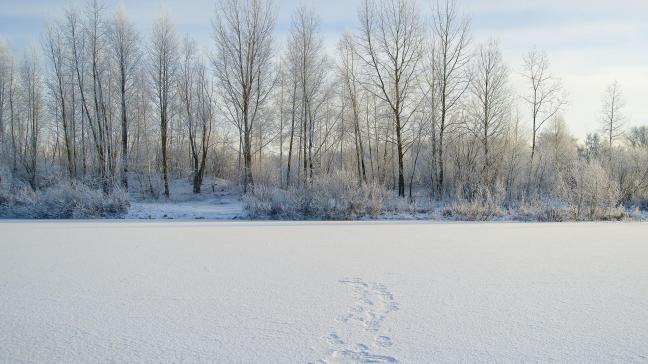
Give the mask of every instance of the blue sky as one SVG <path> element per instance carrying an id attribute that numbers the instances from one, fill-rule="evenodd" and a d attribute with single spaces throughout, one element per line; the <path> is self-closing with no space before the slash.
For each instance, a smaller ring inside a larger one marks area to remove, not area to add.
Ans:
<path id="1" fill-rule="evenodd" d="M 569 104 L 564 114 L 570 128 L 579 138 L 583 138 L 586 131 L 597 131 L 603 91 L 608 83 L 618 80 L 627 99 L 626 116 L 630 125 L 648 124 L 648 108 L 646 104 L 648 93 L 648 0 L 539 0 L 534 2 L 515 0 L 458 0 L 463 12 L 471 18 L 474 45 L 491 37 L 499 39 L 507 62 L 512 71 L 512 84 L 514 89 L 521 90 L 520 72 L 523 54 L 536 46 L 548 52 L 551 61 L 553 73 L 561 78 L 569 96 Z M 166 9 L 174 20 L 180 33 L 189 32 L 203 47 L 210 47 L 210 20 L 213 14 L 214 0 L 104 0 L 110 12 L 121 1 L 130 17 L 145 35 L 161 9 Z M 2 0 L 0 4 L 0 36 L 12 43 L 20 51 L 37 41 L 48 19 L 60 15 L 66 6 L 83 6 L 84 1 L 48 0 Z M 322 31 L 328 45 L 332 47 L 342 32 L 355 29 L 359 0 L 300 0 L 318 11 L 322 21 Z M 281 41 L 289 27 L 291 12 L 301 1 L 295 0 L 275 0 L 278 18 L 277 37 Z M 428 12 L 434 0 L 419 0 L 423 14 Z"/>

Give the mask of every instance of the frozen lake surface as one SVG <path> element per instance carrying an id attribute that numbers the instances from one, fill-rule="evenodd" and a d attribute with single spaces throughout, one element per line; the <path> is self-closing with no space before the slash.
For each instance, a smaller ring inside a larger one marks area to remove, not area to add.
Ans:
<path id="1" fill-rule="evenodd" d="M 648 362 L 648 224 L 625 223 L 541 224 L 474 224 L 394 223 L 128 222 L 0 222 L 0 362 L 110 362 L 339 363 L 516 362 Z"/>

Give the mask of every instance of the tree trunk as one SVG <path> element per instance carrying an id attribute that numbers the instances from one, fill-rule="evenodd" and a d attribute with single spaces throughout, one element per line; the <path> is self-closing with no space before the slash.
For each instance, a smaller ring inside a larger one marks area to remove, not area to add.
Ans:
<path id="1" fill-rule="evenodd" d="M 126 97 L 126 79 L 125 70 L 122 64 L 121 71 L 120 89 L 121 93 L 121 112 L 122 116 L 121 121 L 121 134 L 122 154 L 121 158 L 122 168 L 122 187 L 128 192 L 128 122 L 127 118 Z"/>
<path id="2" fill-rule="evenodd" d="M 253 187 L 252 164 L 251 141 L 250 130 L 246 130 L 244 137 L 244 146 L 243 150 L 244 158 L 244 193 L 251 192 Z"/>
<path id="3" fill-rule="evenodd" d="M 161 119 L 161 139 L 162 159 L 162 163 L 164 186 L 164 194 L 166 198 L 170 197 L 168 174 L 167 148 L 167 140 L 168 136 L 167 134 L 168 122 L 165 109 L 167 104 L 164 104 Z"/>
<path id="4" fill-rule="evenodd" d="M 441 129 L 440 127 L 439 140 L 438 156 L 439 170 L 438 172 L 439 174 L 437 186 L 437 196 L 439 199 L 443 197 L 444 187 L 444 146 L 443 120 Z"/>
<path id="5" fill-rule="evenodd" d="M 402 142 L 401 129 L 401 124 L 400 115 L 396 114 L 396 129 L 397 143 L 398 165 L 398 189 L 399 197 L 405 197 L 405 191 L 404 168 L 404 155 Z"/>

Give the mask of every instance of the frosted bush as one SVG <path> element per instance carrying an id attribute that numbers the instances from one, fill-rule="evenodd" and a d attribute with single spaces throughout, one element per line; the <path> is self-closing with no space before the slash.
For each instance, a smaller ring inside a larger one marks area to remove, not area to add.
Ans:
<path id="1" fill-rule="evenodd" d="M 126 212 L 129 206 L 128 197 L 124 191 L 118 189 L 107 195 L 100 190 L 93 189 L 83 184 L 78 183 L 74 185 L 64 182 L 36 192 L 24 185 L 15 186 L 9 189 L 3 188 L 0 192 L 0 217 L 9 218 L 69 219 L 73 218 L 77 219 L 94 218 L 117 217 Z"/>
<path id="2" fill-rule="evenodd" d="M 622 217 L 623 211 L 619 203 L 621 196 L 619 185 L 601 165 L 597 162 L 586 163 L 580 162 L 573 167 L 571 175 L 565 180 L 563 188 L 565 197 L 569 205 L 576 220 L 618 219 Z"/>
<path id="3" fill-rule="evenodd" d="M 443 217 L 452 217 L 460 220 L 475 221 L 484 221 L 502 217 L 506 213 L 503 208 L 503 204 L 506 196 L 506 190 L 500 185 L 496 185 L 492 190 L 482 185 L 478 187 L 474 197 L 470 200 L 466 199 L 459 199 L 452 202 L 443 209 Z"/>
<path id="4" fill-rule="evenodd" d="M 640 218 L 641 214 L 627 212 L 618 202 L 619 197 L 618 186 L 599 164 L 586 164 L 581 162 L 564 179 L 565 183 L 559 196 L 530 199 L 512 204 L 506 202 L 507 190 L 502 186 L 497 184 L 494 188 L 478 187 L 470 199 L 462 198 L 436 203 L 423 200 L 412 202 L 397 196 L 395 192 L 376 184 L 359 184 L 354 176 L 343 173 L 335 173 L 325 176 L 316 177 L 308 186 L 295 186 L 288 189 L 259 185 L 255 186 L 254 191 L 244 196 L 244 203 L 251 217 L 256 218 L 301 219 L 333 219 L 337 220 L 384 216 L 401 217 L 437 218 L 470 221 L 508 220 L 558 222 L 580 220 L 601 220 L 635 218 Z"/>
<path id="5" fill-rule="evenodd" d="M 257 185 L 252 193 L 247 194 L 243 199 L 249 214 L 255 217 L 298 218 L 348 219 L 366 216 L 376 216 L 383 212 L 384 190 L 376 184 L 359 184 L 356 178 L 346 173 L 333 173 L 328 175 L 315 177 L 312 182 L 305 186 L 301 185 L 287 189 Z"/>
<path id="6" fill-rule="evenodd" d="M 423 211 L 424 209 L 419 208 L 416 203 L 412 203 L 405 199 L 398 196 L 398 194 L 393 191 L 383 191 L 383 213 L 404 214 L 415 214 L 419 211 Z"/>
<path id="7" fill-rule="evenodd" d="M 308 213 L 326 218 L 341 219 L 378 214 L 382 211 L 383 191 L 374 184 L 359 184 L 356 178 L 350 174 L 344 173 L 332 173 L 315 179 L 310 187 L 305 189 L 306 194 Z"/>
<path id="8" fill-rule="evenodd" d="M 298 189 L 284 190 L 276 187 L 256 185 L 252 193 L 246 194 L 243 199 L 245 205 L 250 215 L 258 217 L 273 217 L 284 218 L 296 217 L 301 214 L 304 205 L 302 191 Z"/>

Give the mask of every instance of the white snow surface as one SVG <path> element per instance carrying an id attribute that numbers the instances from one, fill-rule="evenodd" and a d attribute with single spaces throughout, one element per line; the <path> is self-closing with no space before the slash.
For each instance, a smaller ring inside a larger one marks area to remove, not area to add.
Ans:
<path id="1" fill-rule="evenodd" d="M 455 363 L 478 362 L 563 363 L 648 362 L 648 224 L 633 223 L 525 224 L 450 224 L 406 222 L 293 223 L 283 222 L 112 222 L 0 222 L 0 363 L 44 362 L 91 363 L 104 362 L 333 363 Z"/>
<path id="2" fill-rule="evenodd" d="M 247 216 L 238 187 L 231 182 L 220 179 L 208 179 L 204 182 L 201 194 L 193 194 L 190 180 L 174 179 L 171 183 L 171 199 L 166 199 L 162 197 L 156 200 L 144 199 L 139 192 L 131 192 L 131 204 L 128 212 L 124 218 L 131 220 L 139 220 L 143 219 L 160 220 L 172 219 L 181 220 L 229 220 L 246 218 Z"/>
<path id="3" fill-rule="evenodd" d="M 225 196 L 221 198 L 176 202 L 132 202 L 125 219 L 151 219 L 155 220 L 166 219 L 190 220 L 194 219 L 219 220 L 230 220 L 245 217 L 246 215 L 242 201 L 230 196 Z"/>

